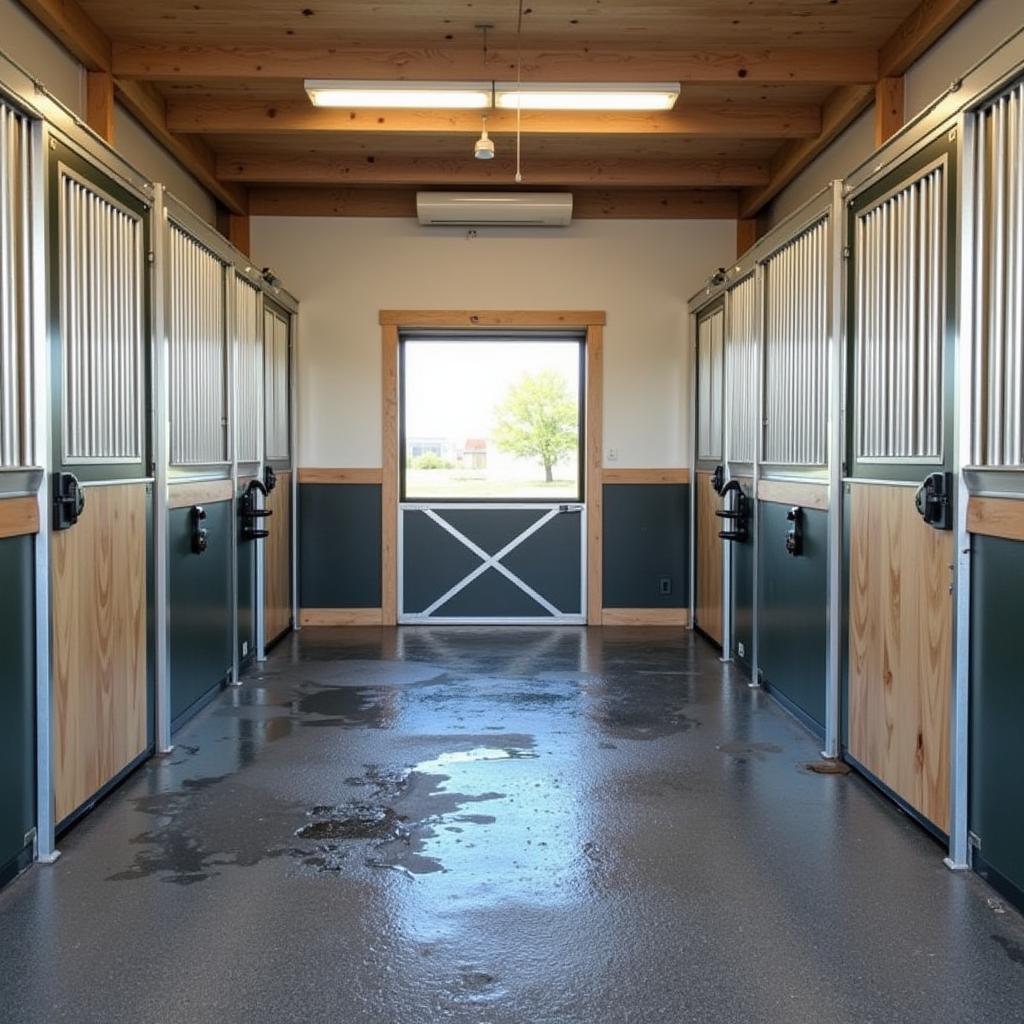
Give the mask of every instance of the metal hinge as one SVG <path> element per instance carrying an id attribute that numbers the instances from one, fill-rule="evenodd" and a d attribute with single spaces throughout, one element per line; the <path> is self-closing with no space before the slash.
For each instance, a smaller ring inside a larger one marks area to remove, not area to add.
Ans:
<path id="1" fill-rule="evenodd" d="M 151 265 L 155 263 L 155 251 L 148 251 L 146 255 L 146 262 Z"/>
<path id="2" fill-rule="evenodd" d="M 968 845 L 972 848 L 980 851 L 982 847 L 982 842 L 981 837 L 972 831 L 968 831 Z"/>
<path id="3" fill-rule="evenodd" d="M 849 259 L 852 255 L 850 246 L 844 246 L 842 250 L 842 259 Z"/>

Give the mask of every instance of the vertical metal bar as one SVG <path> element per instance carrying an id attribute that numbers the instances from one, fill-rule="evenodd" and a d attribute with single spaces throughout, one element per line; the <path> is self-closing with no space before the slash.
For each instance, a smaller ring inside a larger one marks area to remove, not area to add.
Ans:
<path id="1" fill-rule="evenodd" d="M 152 268 L 152 393 L 153 421 L 152 425 L 154 476 L 153 493 L 154 573 L 156 640 L 155 646 L 156 714 L 156 739 L 158 753 L 169 753 L 173 748 L 171 733 L 171 685 L 169 655 L 168 474 L 170 451 L 168 420 L 170 389 L 170 332 L 175 322 L 171 310 L 174 292 L 172 276 L 176 267 L 174 239 L 166 215 L 164 186 L 155 185 L 151 232 L 154 257 Z"/>
<path id="2" fill-rule="evenodd" d="M 50 579 L 51 506 L 50 483 L 54 460 L 51 432 L 51 360 L 49 338 L 47 281 L 47 255 L 49 248 L 46 227 L 46 200 L 49 175 L 57 170 L 49 162 L 49 133 L 43 122 L 34 122 L 31 135 L 30 200 L 28 207 L 31 219 L 26 231 L 26 242 L 31 255 L 29 322 L 32 369 L 33 461 L 44 470 L 37 498 L 39 530 L 35 540 L 35 644 L 36 764 L 36 859 L 43 863 L 54 863 L 60 855 L 55 846 L 53 763 L 53 719 L 51 679 Z M 62 404 L 67 398 L 66 392 L 60 396 Z M 58 280 L 58 288 L 66 283 Z"/>
<path id="3" fill-rule="evenodd" d="M 971 539 L 967 526 L 969 490 L 963 467 L 969 464 L 971 452 L 973 412 L 971 405 L 975 393 L 970 384 L 973 352 L 968 340 L 974 319 L 973 303 L 978 300 L 972 287 L 960 287 L 959 336 L 956 351 L 955 418 L 957 489 L 954 630 L 954 688 L 950 738 L 952 757 L 951 769 L 949 851 L 945 863 L 954 871 L 970 867 L 968 803 L 969 747 L 971 557 Z M 974 253 L 968 241 L 973 237 L 976 210 L 972 201 L 976 168 L 973 157 L 976 138 L 974 118 L 969 114 L 961 117 L 957 140 L 960 175 L 958 183 L 958 216 L 955 222 L 960 282 L 972 282 Z"/>
<path id="4" fill-rule="evenodd" d="M 297 630 L 301 629 L 299 599 L 299 512 L 298 467 L 300 463 L 299 455 L 298 428 L 299 378 L 298 370 L 299 351 L 299 318 L 297 312 L 290 315 L 289 336 L 289 454 L 291 494 L 291 580 L 293 628 Z M 587 536 L 584 511 L 582 536 L 584 544 Z M 583 607 L 584 617 L 587 610 Z"/>
<path id="5" fill-rule="evenodd" d="M 751 687 L 760 687 L 760 617 L 761 613 L 760 568 L 761 545 L 759 487 L 766 435 L 764 429 L 766 326 L 766 304 L 765 279 L 767 266 L 760 262 L 755 268 L 753 306 L 755 313 L 753 338 L 756 370 L 756 421 L 758 425 L 758 439 L 754 453 L 751 503 L 754 511 L 753 534 L 753 568 L 752 577 L 753 601 L 752 618 Z"/>
<path id="6" fill-rule="evenodd" d="M 691 417 L 690 458 L 691 473 L 689 497 L 689 559 L 688 564 L 689 586 L 689 600 L 688 629 L 692 631 L 694 627 L 696 596 L 696 564 L 697 552 L 696 529 L 696 490 L 698 483 L 697 471 L 699 454 L 700 409 L 698 390 L 700 320 L 695 312 L 689 315 L 690 336 L 689 383 Z"/>
<path id="7" fill-rule="evenodd" d="M 727 457 L 730 444 L 730 419 L 725 415 L 726 399 L 732 386 L 727 373 L 728 362 L 725 357 L 731 344 L 732 296 L 731 290 L 727 290 L 723 296 L 721 324 L 722 324 L 721 365 L 723 369 L 720 407 L 721 411 L 721 448 L 725 480 L 732 480 L 731 470 Z M 721 567 L 722 579 L 722 631 L 721 662 L 732 662 L 733 640 L 732 556 L 732 544 L 722 542 L 722 563 Z"/>
<path id="8" fill-rule="evenodd" d="M 239 547 L 236 509 L 238 489 L 239 434 L 238 343 L 242 326 L 238 300 L 243 286 L 236 272 L 230 267 L 224 267 L 224 279 L 225 389 L 227 454 L 230 461 L 231 496 L 229 522 L 230 537 L 231 595 L 230 626 L 232 649 L 230 684 L 236 686 L 241 685 L 240 657 L 240 620 L 238 604 Z"/>

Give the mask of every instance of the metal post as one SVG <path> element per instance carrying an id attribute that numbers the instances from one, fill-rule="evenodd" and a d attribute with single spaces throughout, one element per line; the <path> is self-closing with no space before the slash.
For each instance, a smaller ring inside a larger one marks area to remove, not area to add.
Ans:
<path id="1" fill-rule="evenodd" d="M 723 330 L 721 362 L 722 366 L 721 417 L 721 456 L 725 481 L 732 479 L 729 457 L 731 438 L 731 417 L 727 413 L 726 399 L 730 391 L 728 347 L 730 343 L 732 303 L 731 290 L 726 290 L 723 296 Z M 732 572 L 733 544 L 722 542 L 722 651 L 720 660 L 725 664 L 733 661 L 733 617 Z"/>
<path id="2" fill-rule="evenodd" d="M 50 606 L 50 559 L 51 523 L 50 475 L 52 468 L 51 409 L 51 372 L 48 323 L 47 267 L 46 255 L 50 250 L 46 230 L 46 201 L 49 170 L 49 133 L 44 123 L 37 120 L 32 126 L 28 239 L 32 376 L 33 461 L 43 469 L 38 495 L 39 530 L 35 542 L 36 772 L 36 830 L 35 857 L 39 862 L 52 864 L 61 856 L 55 847 L 54 797 L 53 781 Z"/>
<path id="3" fill-rule="evenodd" d="M 238 605 L 238 578 L 239 568 L 237 507 L 238 503 L 238 347 L 240 331 L 240 320 L 238 314 L 239 279 L 235 268 L 229 264 L 224 269 L 226 353 L 226 401 L 228 457 L 230 461 L 231 501 L 229 521 L 230 538 L 231 604 L 231 631 L 232 653 L 229 686 L 241 686 L 239 653 L 240 641 L 240 621 Z"/>
<path id="4" fill-rule="evenodd" d="M 951 777 L 949 850 L 945 863 L 952 870 L 963 870 L 970 867 L 969 825 L 968 813 L 971 560 L 971 538 L 967 528 L 967 513 L 970 494 L 964 468 L 971 463 L 974 392 L 973 381 L 973 332 L 975 271 L 973 245 L 976 211 L 972 200 L 975 190 L 976 124 L 974 116 L 969 113 L 960 117 L 957 147 L 959 169 L 957 234 L 956 243 L 959 256 L 959 300 L 955 417 L 957 465 L 955 590 L 954 628 L 954 688 L 951 721 Z"/>
<path id="5" fill-rule="evenodd" d="M 757 399 L 755 448 L 753 453 L 751 506 L 753 510 L 753 561 L 752 584 L 753 593 L 752 625 L 751 680 L 749 685 L 753 688 L 760 687 L 759 643 L 760 593 L 760 505 L 758 496 L 765 435 L 764 411 L 765 368 L 764 349 L 765 324 L 764 273 L 763 264 L 759 262 L 755 270 L 755 293 L 754 297 L 755 317 L 755 332 L 754 337 Z"/>
<path id="6" fill-rule="evenodd" d="M 832 182 L 832 200 L 830 218 L 830 308 L 828 452 L 829 477 L 827 649 L 826 653 L 825 738 L 823 756 L 831 760 L 840 756 L 840 686 L 841 668 L 843 549 L 843 465 L 845 434 L 844 370 L 846 346 L 844 289 L 846 230 L 845 208 L 841 180 Z"/>
<path id="7" fill-rule="evenodd" d="M 169 613 L 168 598 L 168 467 L 169 463 L 168 410 L 167 286 L 169 270 L 164 186 L 157 184 L 154 190 L 151 230 L 153 259 L 150 265 L 152 307 L 151 332 L 153 407 L 153 508 L 155 623 L 156 744 L 158 752 L 165 754 L 173 750 L 171 738 L 171 707 L 168 626 Z"/>
<path id="8" fill-rule="evenodd" d="M 291 536 L 290 541 L 291 563 L 291 584 L 293 628 L 297 630 L 301 629 L 299 603 L 299 575 L 298 468 L 299 464 L 298 449 L 298 363 L 299 319 L 298 314 L 293 312 L 289 318 L 289 452 L 291 469 Z"/>

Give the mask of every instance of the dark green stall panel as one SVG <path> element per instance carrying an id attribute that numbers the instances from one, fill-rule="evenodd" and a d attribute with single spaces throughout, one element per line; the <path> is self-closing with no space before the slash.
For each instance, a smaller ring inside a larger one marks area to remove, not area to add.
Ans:
<path id="1" fill-rule="evenodd" d="M 689 602 L 689 514 L 690 488 L 688 484 L 606 484 L 603 488 L 603 603 L 607 608 L 686 608 Z M 663 593 L 661 580 L 669 580 L 670 593 Z"/>
<path id="2" fill-rule="evenodd" d="M 299 484 L 299 557 L 300 605 L 304 608 L 378 608 L 381 604 L 381 488 L 379 484 Z"/>
<path id="3" fill-rule="evenodd" d="M 753 617 L 754 593 L 754 539 L 756 527 L 756 502 L 751 501 L 752 482 L 748 480 L 739 481 L 746 499 L 749 516 L 747 521 L 748 539 L 744 542 L 731 542 L 732 562 L 733 651 L 731 656 L 750 671 L 752 665 L 754 632 Z M 724 528 L 728 529 L 730 524 L 724 523 Z M 744 651 L 740 655 L 741 644 Z"/>
<path id="4" fill-rule="evenodd" d="M 974 540 L 971 623 L 970 828 L 981 843 L 974 860 L 976 869 L 1024 910 L 1024 788 L 1021 784 L 1020 761 L 1021 734 L 1024 729 L 1024 673 L 1018 641 L 1024 597 L 1024 543 L 977 535 Z"/>
<path id="5" fill-rule="evenodd" d="M 172 509 L 169 514 L 169 556 L 168 560 L 169 614 L 169 648 L 172 721 L 176 727 L 227 679 L 231 664 L 231 531 L 234 527 L 233 502 L 223 501 L 203 506 L 208 514 L 204 524 L 208 534 L 208 548 L 199 555 L 192 551 L 192 508 Z"/>
<path id="6" fill-rule="evenodd" d="M 238 610 L 239 648 L 238 654 L 240 666 L 244 666 L 255 658 L 256 634 L 255 598 L 256 590 L 256 541 L 244 540 L 239 535 L 237 555 L 238 586 L 237 591 Z M 240 533 L 238 520 L 236 515 L 234 528 Z"/>
<path id="7" fill-rule="evenodd" d="M 31 846 L 26 847 L 25 838 L 35 825 L 35 710 L 34 689 L 35 658 L 34 649 L 34 537 L 24 536 L 0 540 L 0 648 L 2 659 L 0 663 L 0 886 L 28 864 L 31 858 Z"/>
<path id="8" fill-rule="evenodd" d="M 811 727 L 822 733 L 824 726 L 826 685 L 827 625 L 827 546 L 828 512 L 803 508 L 803 554 L 795 558 L 787 553 L 785 541 L 789 526 L 786 516 L 790 506 L 767 502 L 759 502 L 760 551 L 759 582 L 761 597 L 759 620 L 759 666 L 763 684 L 776 693 Z"/>

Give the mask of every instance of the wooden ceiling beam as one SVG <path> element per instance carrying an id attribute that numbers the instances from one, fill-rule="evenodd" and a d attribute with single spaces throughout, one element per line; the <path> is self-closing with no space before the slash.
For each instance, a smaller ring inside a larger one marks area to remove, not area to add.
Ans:
<path id="1" fill-rule="evenodd" d="M 876 89 L 855 85 L 847 85 L 832 91 L 822 108 L 822 131 L 817 138 L 785 144 L 772 162 L 771 179 L 766 187 L 746 191 L 740 196 L 741 217 L 753 217 L 788 185 L 876 99 Z M 878 62 L 880 80 L 898 78 L 979 0 L 923 0 L 879 51 Z M 884 96 L 887 91 L 884 84 L 878 95 Z M 896 86 L 891 86 L 887 92 L 894 93 Z"/>
<path id="2" fill-rule="evenodd" d="M 737 193 L 729 190 L 672 190 L 585 189 L 573 190 L 575 219 L 734 219 L 737 214 Z M 250 208 L 252 216 L 367 217 L 416 217 L 415 189 L 257 187 L 250 190 Z"/>
<path id="3" fill-rule="evenodd" d="M 75 0 L 20 0 L 23 7 L 45 26 L 88 71 L 110 71 L 112 63 L 112 45 L 110 40 Z"/>
<path id="4" fill-rule="evenodd" d="M 215 156 L 203 140 L 173 133 L 167 129 L 165 101 L 153 86 L 142 82 L 115 80 L 119 100 L 152 135 L 213 195 L 233 213 L 244 214 L 249 212 L 245 188 L 219 180 L 217 173 Z"/>
<path id="5" fill-rule="evenodd" d="M 216 175 L 223 182 L 323 185 L 479 185 L 512 184 L 515 171 L 514 159 L 507 157 L 484 161 L 474 160 L 468 147 L 464 157 L 429 157 L 388 154 L 384 156 L 350 156 L 322 153 L 272 154 L 222 154 L 217 156 Z M 584 186 L 634 188 L 701 188 L 764 185 L 770 179 L 767 163 L 745 160 L 648 160 L 628 158 L 548 158 L 528 160 L 524 167 L 524 178 L 530 186 Z"/>
<path id="6" fill-rule="evenodd" d="M 123 41 L 114 43 L 113 62 L 116 76 L 154 81 L 183 79 L 226 80 L 337 78 L 360 80 L 505 80 L 515 77 L 516 51 L 494 51 L 483 69 L 479 49 L 346 49 L 342 47 L 262 47 L 207 44 L 160 44 Z M 878 77 L 877 53 L 857 48 L 829 49 L 756 49 L 523 51 L 523 73 L 529 80 L 559 82 L 586 81 L 678 81 L 683 83 L 824 84 L 869 83 Z"/>
<path id="7" fill-rule="evenodd" d="M 207 94 L 200 97 L 167 100 L 167 124 L 171 131 L 198 134 L 327 133 L 480 134 L 480 113 L 476 111 L 336 109 L 314 107 L 307 99 L 266 101 Z M 760 103 L 715 103 L 687 104 L 684 97 L 673 112 L 523 112 L 522 129 L 533 134 L 605 134 L 758 139 L 811 138 L 821 131 L 821 114 L 819 106 Z M 515 112 L 504 110 L 488 111 L 488 128 L 492 133 L 511 132 L 515 127 Z"/>

